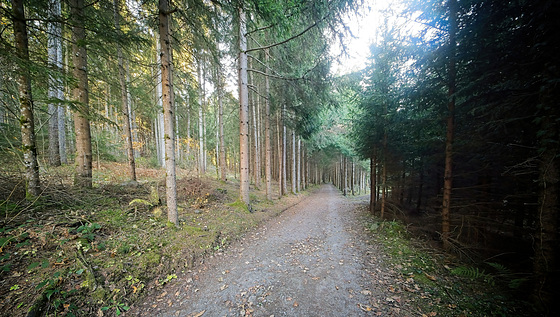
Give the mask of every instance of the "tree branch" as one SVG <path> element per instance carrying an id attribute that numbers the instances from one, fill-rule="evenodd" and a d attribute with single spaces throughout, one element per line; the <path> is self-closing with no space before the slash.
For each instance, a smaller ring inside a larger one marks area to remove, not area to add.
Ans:
<path id="1" fill-rule="evenodd" d="M 313 28 L 318 25 L 318 23 L 326 19 L 329 15 L 328 13 L 326 16 L 310 25 L 302 31 L 299 33 L 291 37 L 276 43 L 275 43 L 265 46 L 254 48 L 247 49 L 245 52 L 248 53 L 253 51 L 262 50 L 278 46 L 286 43 L 303 35 Z"/>
<path id="2" fill-rule="evenodd" d="M 291 81 L 301 80 L 305 79 L 303 77 L 297 78 L 293 78 L 276 75 L 268 74 L 264 72 L 254 69 L 248 69 L 248 72 L 252 72 L 256 73 L 272 78 Z"/>

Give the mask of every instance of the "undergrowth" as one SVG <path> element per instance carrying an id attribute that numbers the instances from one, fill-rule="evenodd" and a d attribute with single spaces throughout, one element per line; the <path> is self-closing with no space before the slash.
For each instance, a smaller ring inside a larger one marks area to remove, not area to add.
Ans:
<path id="1" fill-rule="evenodd" d="M 110 172 L 111 166 L 106 164 L 97 177 L 103 177 L 105 182 L 91 189 L 77 190 L 66 184 L 48 185 L 40 198 L 33 201 L 24 200 L 24 187 L 2 178 L 4 188 L 12 186 L 10 198 L 0 202 L 0 316 L 25 316 L 31 311 L 40 316 L 119 316 L 128 310 L 131 304 L 168 283 L 172 283 L 179 275 L 191 270 L 208 255 L 223 251 L 233 241 L 263 221 L 278 214 L 286 204 L 293 203 L 289 198 L 273 205 L 262 198 L 265 193 L 255 192 L 253 209 L 267 212 L 251 212 L 236 203 L 238 186 L 233 180 L 225 184 L 208 178 L 184 178 L 178 182 L 179 222 L 177 226 L 168 226 L 163 198 L 165 189 L 161 180 L 148 177 L 141 184 L 117 185 L 122 181 Z M 155 172 L 141 170 L 139 175 L 159 175 Z"/>
<path id="2" fill-rule="evenodd" d="M 480 267 L 461 263 L 440 251 L 426 246 L 423 242 L 413 238 L 402 223 L 395 221 L 382 221 L 377 218 L 367 215 L 364 220 L 366 228 L 370 231 L 374 242 L 379 244 L 389 256 L 386 264 L 398 274 L 401 283 L 391 286 L 393 291 L 407 298 L 406 302 L 410 310 L 421 316 L 533 316 L 537 315 L 529 304 L 515 298 L 511 291 L 523 286 L 525 279 L 514 275 L 503 265 L 496 263 L 481 263 Z"/>

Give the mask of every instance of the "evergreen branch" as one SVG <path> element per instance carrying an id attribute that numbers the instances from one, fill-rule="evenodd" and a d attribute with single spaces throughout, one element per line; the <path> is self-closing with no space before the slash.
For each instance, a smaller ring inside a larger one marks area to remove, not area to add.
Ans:
<path id="1" fill-rule="evenodd" d="M 270 74 L 254 69 L 247 69 L 248 72 L 252 72 L 260 74 L 268 77 L 273 78 L 292 81 L 301 80 L 306 79 L 302 77 L 296 78 L 292 78 L 278 75 L 274 75 Z"/>
<path id="2" fill-rule="evenodd" d="M 269 99 L 268 97 L 263 95 L 264 94 L 259 93 L 259 91 L 255 88 L 256 87 L 252 85 L 248 85 L 248 88 L 252 91 L 257 95 L 265 99 Z"/>
<path id="3" fill-rule="evenodd" d="M 282 45 L 303 35 L 313 28 L 317 26 L 320 22 L 324 21 L 331 14 L 327 14 L 321 19 L 315 22 L 304 29 L 304 30 L 297 34 L 291 37 L 286 39 L 279 42 L 264 46 L 253 48 L 248 49 L 244 52 L 247 53 L 254 51 L 267 49 L 281 45 Z"/>
<path id="4" fill-rule="evenodd" d="M 277 25 L 278 24 L 273 24 L 266 26 L 257 28 L 253 30 L 249 31 L 245 33 L 245 36 L 249 36 L 250 34 L 255 33 L 259 31 L 265 30 L 273 27 Z"/>

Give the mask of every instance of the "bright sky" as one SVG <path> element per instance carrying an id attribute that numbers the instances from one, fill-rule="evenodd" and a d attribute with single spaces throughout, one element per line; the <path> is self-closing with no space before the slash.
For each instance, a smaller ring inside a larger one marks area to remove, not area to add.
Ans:
<path id="1" fill-rule="evenodd" d="M 399 0 L 364 0 L 364 5 L 360 12 L 360 16 L 354 16 L 347 20 L 347 22 L 355 38 L 349 39 L 347 47 L 348 57 L 344 58 L 338 63 L 335 62 L 332 67 L 332 73 L 336 75 L 340 75 L 363 69 L 366 65 L 369 54 L 369 47 L 374 41 L 378 33 L 379 26 L 383 23 L 384 15 L 382 11 L 396 5 Z M 337 55 L 339 51 L 333 51 L 333 55 Z M 338 50 L 337 47 L 332 49 Z"/>

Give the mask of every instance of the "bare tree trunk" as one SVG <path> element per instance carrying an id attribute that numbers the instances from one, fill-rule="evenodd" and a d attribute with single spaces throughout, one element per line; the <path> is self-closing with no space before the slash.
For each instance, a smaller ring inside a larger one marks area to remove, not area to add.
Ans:
<path id="1" fill-rule="evenodd" d="M 129 168 L 130 177 L 132 181 L 136 181 L 136 171 L 132 137 L 130 122 L 128 98 L 128 92 L 126 80 L 126 74 L 124 65 L 122 49 L 119 43 L 117 43 L 118 74 L 121 91 L 122 111 L 124 117 L 123 134 L 125 135 L 125 139 Z M 120 16 L 119 12 L 120 8 L 120 4 L 119 0 L 114 0 L 114 19 L 115 29 L 120 33 Z"/>
<path id="2" fill-rule="evenodd" d="M 300 192 L 301 190 L 301 144 L 301 140 L 299 136 L 297 138 L 297 165 L 296 169 L 297 169 L 296 175 L 297 173 L 296 181 L 297 185 L 296 188 L 297 192 Z"/>
<path id="3" fill-rule="evenodd" d="M 247 205 L 250 205 L 249 190 L 249 155 L 250 157 L 248 140 L 249 134 L 249 115 L 248 92 L 247 58 L 246 20 L 245 13 L 242 7 L 239 7 L 239 56 L 238 60 L 239 66 L 239 79 L 240 124 L 240 200 Z"/>
<path id="4" fill-rule="evenodd" d="M 163 80 L 161 70 L 158 70 L 157 73 L 156 97 L 158 108 L 158 112 L 156 119 L 156 141 L 158 160 L 160 166 L 165 167 L 165 150 L 164 129 L 163 106 L 163 102 L 162 98 L 163 92 Z M 161 45 L 161 39 L 157 43 L 157 51 L 159 52 L 162 50 Z M 157 63 L 161 66 L 161 57 L 158 53 Z"/>
<path id="5" fill-rule="evenodd" d="M 375 213 L 376 197 L 376 185 L 377 187 L 376 181 L 377 177 L 376 172 L 376 163 L 377 165 L 375 151 L 374 149 L 374 153 L 370 159 L 370 184 L 371 182 L 370 189 L 370 213 L 373 214 Z"/>
<path id="6" fill-rule="evenodd" d="M 200 59 L 198 61 L 198 76 L 199 92 L 198 127 L 199 148 L 198 155 L 199 159 L 198 160 L 199 164 L 198 169 L 200 174 L 204 175 L 206 171 L 205 169 L 204 156 L 205 151 L 204 144 L 204 110 L 205 97 L 204 96 L 205 93 L 203 85 L 202 67 Z"/>
<path id="7" fill-rule="evenodd" d="M 297 193 L 296 188 L 297 179 L 296 170 L 296 166 L 297 154 L 295 131 L 292 130 L 292 134 L 291 132 L 292 138 L 292 150 L 291 171 L 291 190 L 292 194 L 296 194 Z"/>
<path id="8" fill-rule="evenodd" d="M 260 155 L 258 131 L 257 110 L 255 109 L 259 107 L 259 98 L 257 94 L 253 99 L 252 115 L 253 119 L 253 140 L 254 162 L 254 171 L 255 187 L 260 189 L 260 182 L 261 184 L 260 175 Z"/>
<path id="9" fill-rule="evenodd" d="M 218 108 L 219 106 L 218 113 L 218 120 L 219 142 L 219 163 L 221 170 L 221 181 L 225 182 L 227 179 L 227 168 L 225 146 L 224 126 L 223 117 L 223 84 L 222 75 L 220 71 L 218 73 Z"/>
<path id="10" fill-rule="evenodd" d="M 40 193 L 40 186 L 39 169 L 37 159 L 37 153 L 34 126 L 33 101 L 29 69 L 21 65 L 29 62 L 29 52 L 27 30 L 23 2 L 22 0 L 12 0 L 13 18 L 13 23 L 16 52 L 17 56 L 22 62 L 17 64 L 19 77 L 17 79 L 19 87 L 20 111 L 21 112 L 20 125 L 22 137 L 22 148 L 27 186 L 26 191 L 27 196 L 38 196 Z"/>
<path id="11" fill-rule="evenodd" d="M 277 116 L 277 134 L 278 156 L 278 173 L 279 191 L 279 195 L 280 197 L 284 195 L 284 191 L 283 168 L 283 147 L 282 134 L 283 130 L 282 130 L 280 122 L 282 115 L 281 116 L 281 111 L 279 109 Z"/>
<path id="12" fill-rule="evenodd" d="M 169 16 L 170 12 L 168 4 L 168 0 L 159 0 L 159 28 L 161 52 L 162 95 L 165 135 L 164 137 L 165 141 L 166 191 L 167 205 L 168 221 L 176 225 L 178 222 L 177 203 L 176 180 L 174 123 L 173 88 L 171 58 L 171 45 L 169 35 Z"/>
<path id="13" fill-rule="evenodd" d="M 355 170 L 354 159 L 352 159 L 351 166 L 350 183 L 352 197 L 353 196 L 355 195 L 354 182 L 355 184 Z"/>
<path id="14" fill-rule="evenodd" d="M 282 195 L 286 195 L 287 193 L 287 165 L 286 167 L 287 159 L 287 131 L 285 123 L 285 104 L 283 104 L 282 107 Z"/>
<path id="15" fill-rule="evenodd" d="M 58 115 L 58 134 L 59 142 L 58 140 L 59 149 L 59 153 L 61 164 L 68 164 L 66 152 L 66 120 L 65 107 L 60 105 L 57 109 Z M 64 91 L 61 89 L 59 92 L 58 98 L 61 100 L 64 99 Z"/>
<path id="16" fill-rule="evenodd" d="M 132 137 L 131 139 L 134 145 L 134 139 L 135 140 L 139 141 L 137 132 L 138 130 L 136 120 L 135 112 L 133 110 L 133 100 L 132 98 L 129 90 L 127 90 L 128 109 L 127 110 L 128 116 L 130 119 Z M 130 75 L 129 66 L 128 62 L 126 62 L 126 81 L 130 83 Z M 134 158 L 138 158 L 140 154 L 138 149 L 134 149 L 133 145 L 133 154 Z"/>
<path id="17" fill-rule="evenodd" d="M 448 91 L 448 96 L 449 100 L 448 105 L 447 128 L 446 135 L 445 162 L 443 194 L 442 211 L 442 240 L 444 249 L 448 250 L 450 247 L 450 215 L 451 203 L 452 181 L 453 148 L 454 130 L 455 95 L 456 76 L 455 61 L 457 21 L 457 5 L 456 0 L 449 0 L 448 3 L 450 16 L 449 39 Z"/>
<path id="18" fill-rule="evenodd" d="M 92 152 L 91 135 L 89 119 L 89 103 L 88 88 L 87 65 L 87 54 L 85 44 L 85 30 L 83 25 L 84 21 L 84 0 L 71 0 L 70 4 L 72 24 L 72 37 L 73 65 L 74 63 L 73 76 L 77 79 L 77 83 L 73 90 L 73 98 L 75 102 L 76 111 L 74 113 L 74 119 L 76 139 L 76 175 L 74 181 L 75 185 L 83 187 L 92 187 Z"/>
<path id="19" fill-rule="evenodd" d="M 348 166 L 347 157 L 348 156 L 344 155 L 343 160 L 343 166 L 342 170 L 343 176 L 343 185 L 342 183 L 343 189 L 343 195 L 346 196 L 347 196 L 348 192 Z"/>
<path id="20" fill-rule="evenodd" d="M 62 56 L 61 33 L 60 19 L 61 9 L 61 5 L 59 0 L 49 0 L 49 15 L 51 20 L 48 24 L 48 61 L 50 65 L 58 74 L 49 76 L 48 95 L 50 100 L 48 105 L 49 121 L 49 164 L 52 166 L 60 166 L 61 164 L 59 141 L 59 120 L 64 120 L 64 118 L 59 119 L 58 106 L 51 100 L 59 98 L 62 88 L 62 83 L 58 77 L 62 71 Z"/>
<path id="21" fill-rule="evenodd" d="M 270 130 L 270 88 L 268 74 L 268 67 L 265 67 L 265 74 L 266 72 L 265 81 L 265 141 L 265 172 L 266 190 L 266 194 L 267 200 L 272 200 L 272 150 Z M 265 50 L 266 66 L 269 62 L 269 50 Z"/>
<path id="22" fill-rule="evenodd" d="M 383 218 L 386 209 L 387 191 L 387 137 L 388 139 L 386 127 L 385 130 L 383 141 L 382 173 L 381 180 L 382 186 L 381 199 L 381 203 L 380 218 Z M 386 116 L 386 111 L 385 113 L 385 118 Z"/>
<path id="23" fill-rule="evenodd" d="M 186 132 L 187 144 L 186 151 L 187 161 L 187 165 L 190 166 L 191 154 L 191 141 L 192 143 L 191 136 L 191 113 L 190 98 L 188 92 L 187 95 L 187 123 Z"/>

